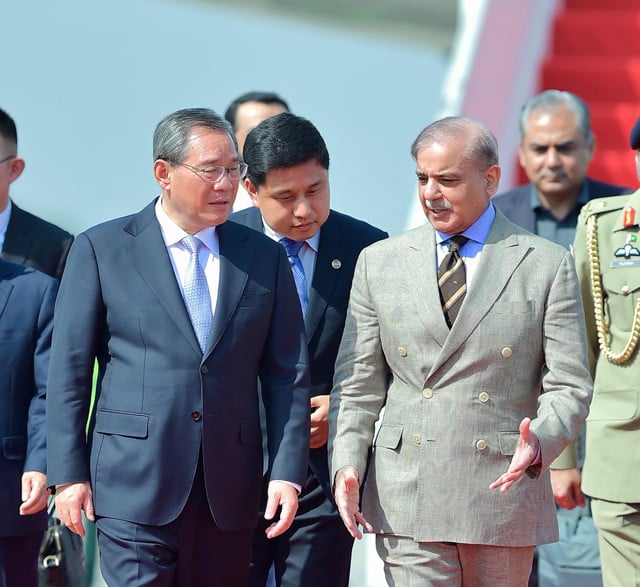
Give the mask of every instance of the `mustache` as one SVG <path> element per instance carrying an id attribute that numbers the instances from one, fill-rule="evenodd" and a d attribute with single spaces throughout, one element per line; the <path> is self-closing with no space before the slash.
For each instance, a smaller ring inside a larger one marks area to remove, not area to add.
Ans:
<path id="1" fill-rule="evenodd" d="M 435 202 L 424 198 L 425 205 L 429 210 L 433 210 L 452 209 L 452 205 L 447 200 L 443 199 L 437 200 Z"/>

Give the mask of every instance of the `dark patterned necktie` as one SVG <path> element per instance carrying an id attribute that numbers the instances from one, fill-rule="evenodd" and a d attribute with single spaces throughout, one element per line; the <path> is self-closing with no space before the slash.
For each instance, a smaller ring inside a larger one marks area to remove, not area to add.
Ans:
<path id="1" fill-rule="evenodd" d="M 279 241 L 286 250 L 291 267 L 303 314 L 306 314 L 308 303 L 307 283 L 304 268 L 298 254 L 306 241 L 296 241 L 286 237 L 282 237 Z"/>
<path id="2" fill-rule="evenodd" d="M 449 247 L 448 252 L 442 261 L 438 270 L 438 282 L 442 307 L 447 325 L 451 328 L 461 306 L 466 293 L 466 280 L 465 267 L 458 250 L 470 239 L 461 235 L 455 235 L 449 239 Z"/>

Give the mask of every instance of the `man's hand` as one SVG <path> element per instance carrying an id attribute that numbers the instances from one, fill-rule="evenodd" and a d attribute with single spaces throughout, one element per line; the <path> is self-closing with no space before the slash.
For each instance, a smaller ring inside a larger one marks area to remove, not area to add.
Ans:
<path id="1" fill-rule="evenodd" d="M 517 447 L 508 470 L 489 486 L 493 489 L 499 488 L 502 493 L 506 492 L 525 472 L 528 467 L 532 465 L 538 453 L 539 441 L 535 435 L 530 429 L 531 418 L 524 418 L 520 424 L 519 428 L 520 434 Z"/>
<path id="2" fill-rule="evenodd" d="M 319 448 L 328 442 L 328 427 L 329 395 L 314 396 L 310 400 L 310 405 L 312 410 L 310 422 L 311 423 L 310 448 Z"/>
<path id="3" fill-rule="evenodd" d="M 298 497 L 297 490 L 291 485 L 282 481 L 270 481 L 268 487 L 268 499 L 264 515 L 265 520 L 273 520 L 279 505 L 281 508 L 279 519 L 275 521 L 267 527 L 265 531 L 267 538 L 275 538 L 283 533 L 290 527 L 292 523 L 298 508 Z"/>
<path id="4" fill-rule="evenodd" d="M 37 513 L 46 507 L 47 503 L 47 499 L 50 492 L 46 486 L 46 474 L 36 471 L 25 471 L 22 476 L 21 481 L 21 495 L 22 503 L 19 509 L 20 515 L 29 515 Z"/>
<path id="5" fill-rule="evenodd" d="M 550 472 L 552 491 L 557 505 L 563 508 L 572 509 L 577 506 L 584 507 L 586 504 L 585 497 L 581 490 L 581 473 L 576 467 L 569 469 L 551 469 Z"/>
<path id="6" fill-rule="evenodd" d="M 335 478 L 334 489 L 334 497 L 341 517 L 345 525 L 351 536 L 358 539 L 362 539 L 362 534 L 357 525 L 360 524 L 369 532 L 373 532 L 373 527 L 363 516 L 360 511 L 359 506 L 360 497 L 359 496 L 359 477 L 356 469 L 352 466 L 345 466 L 338 471 Z"/>
<path id="7" fill-rule="evenodd" d="M 82 511 L 84 510 L 86 518 L 90 521 L 95 521 L 94 511 L 91 486 L 89 481 L 75 483 L 70 483 L 56 486 L 56 494 L 55 498 L 56 512 L 62 523 L 74 532 L 82 537 L 86 536 L 82 520 Z"/>

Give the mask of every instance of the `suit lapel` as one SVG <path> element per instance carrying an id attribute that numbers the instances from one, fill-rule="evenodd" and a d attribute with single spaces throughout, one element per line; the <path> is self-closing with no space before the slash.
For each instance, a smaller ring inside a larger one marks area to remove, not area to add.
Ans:
<path id="1" fill-rule="evenodd" d="M 459 347 L 463 342 L 467 340 L 479 323 L 494 305 L 529 249 L 522 245 L 514 232 L 513 227 L 500 212 L 496 210 L 496 217 L 487 237 L 469 292 L 465 298 L 459 314 L 439 355 L 431 370 L 430 374 L 434 373 Z"/>
<path id="2" fill-rule="evenodd" d="M 248 277 L 247 269 L 251 264 L 253 253 L 250 247 L 245 244 L 247 237 L 234 222 L 226 222 L 217 227 L 220 251 L 220 272 L 217 302 L 213 320 L 212 328 L 204 355 L 208 356 L 219 340 L 227 326 L 245 288 Z"/>
<path id="3" fill-rule="evenodd" d="M 12 282 L 4 278 L 12 273 L 9 269 L 11 266 L 3 261 L 0 261 L 0 317 L 2 316 L 11 292 L 13 288 Z"/>
<path id="4" fill-rule="evenodd" d="M 430 334 L 440 346 L 444 345 L 449 333 L 439 299 L 439 292 L 437 284 L 437 262 L 435 238 L 435 232 L 429 223 L 423 227 L 407 233 L 408 243 L 406 254 L 400 254 L 400 260 L 404 266 L 404 273 L 408 276 L 409 286 L 414 292 L 412 296 L 416 307 L 416 313 L 423 324 L 426 332 Z"/>
<path id="5" fill-rule="evenodd" d="M 335 215 L 331 212 L 329 217 L 322 227 L 309 298 L 308 308 L 305 317 L 305 326 L 307 341 L 311 340 L 329 303 L 332 299 L 337 285 L 344 269 L 344 262 L 341 256 L 344 246 L 343 242 L 344 236 L 336 227 Z"/>
<path id="6" fill-rule="evenodd" d="M 179 329 L 197 353 L 201 356 L 201 351 L 179 288 L 166 246 L 163 239 L 159 224 L 155 216 L 154 201 L 133 218 L 129 224 L 125 227 L 125 231 L 132 235 L 131 253 L 138 270 L 147 285 L 158 299 Z"/>
<path id="7" fill-rule="evenodd" d="M 4 258 L 12 262 L 20 264 L 24 264 L 27 258 L 28 253 L 31 249 L 33 239 L 29 231 L 29 227 L 25 220 L 24 212 L 12 201 L 12 208 L 2 250 Z M 21 251 L 18 255 L 15 251 Z"/>

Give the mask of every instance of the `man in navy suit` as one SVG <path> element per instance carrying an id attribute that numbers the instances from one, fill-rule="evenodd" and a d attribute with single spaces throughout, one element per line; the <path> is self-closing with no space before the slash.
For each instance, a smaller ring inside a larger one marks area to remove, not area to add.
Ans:
<path id="1" fill-rule="evenodd" d="M 582 99 L 570 92 L 555 90 L 547 90 L 529 99 L 522 107 L 519 120 L 520 140 L 518 147 L 519 161 L 529 179 L 529 183 L 495 196 L 492 203 L 511 221 L 532 232 L 569 248 L 572 244 L 579 213 L 583 205 L 591 199 L 614 194 L 629 193 L 629 188 L 605 183 L 591 179 L 586 176 L 588 165 L 594 153 L 595 139 L 591 129 L 589 109 Z"/>
<path id="2" fill-rule="evenodd" d="M 139 213 L 96 226 L 77 236 L 71 249 L 57 303 L 47 401 L 49 418 L 48 483 L 56 488 L 56 510 L 64 524 L 82 536 L 82 510 L 97 524 L 101 571 L 109 586 L 239 586 L 245 583 L 251 555 L 251 541 L 260 505 L 263 455 L 259 409 L 258 378 L 265 406 L 270 474 L 268 493 L 269 537 L 277 536 L 289 527 L 297 509 L 297 494 L 306 481 L 309 413 L 307 357 L 303 322 L 290 266 L 283 248 L 251 229 L 226 221 L 246 165 L 240 161 L 232 127 L 212 110 L 194 108 L 171 113 L 157 125 L 154 135 L 154 174 L 162 194 Z M 91 377 L 95 358 L 98 363 L 96 403 L 87 440 L 84 429 L 91 402 Z"/>
<path id="3" fill-rule="evenodd" d="M 38 587 L 37 557 L 43 533 L 47 524 L 45 508 L 47 502 L 45 404 L 47 375 L 53 323 L 53 311 L 58 284 L 55 279 L 29 268 L 0 260 L 0 480 L 0 587 Z"/>
<path id="4" fill-rule="evenodd" d="M 0 109 L 0 245 L 1 257 L 8 261 L 32 267 L 59 279 L 61 278 L 68 252 L 73 240 L 73 236 L 57 226 L 19 208 L 9 197 L 9 186 L 19 178 L 25 167 L 25 160 L 17 154 L 18 141 L 15 122 L 4 110 Z"/>
<path id="5" fill-rule="evenodd" d="M 277 586 L 346 587 L 348 583 L 353 540 L 342 523 L 333 500 L 327 460 L 328 406 L 336 355 L 343 331 L 350 288 L 356 260 L 362 248 L 386 237 L 386 233 L 366 223 L 330 209 L 329 156 L 324 140 L 314 125 L 303 118 L 287 112 L 269 118 L 254 128 L 246 139 L 243 155 L 250 168 L 244 185 L 256 206 L 234 214 L 231 219 L 266 234 L 273 241 L 289 240 L 288 245 L 300 250 L 290 259 L 303 304 L 311 373 L 310 463 L 306 488 L 301 495 L 299 511 L 291 527 L 277 539 L 269 540 L 265 534 L 266 520 L 260 523 L 255 534 L 250 578 L 248 584 L 252 587 L 264 587 L 269 567 L 274 563 Z M 296 263 L 301 272 L 296 276 Z"/>

